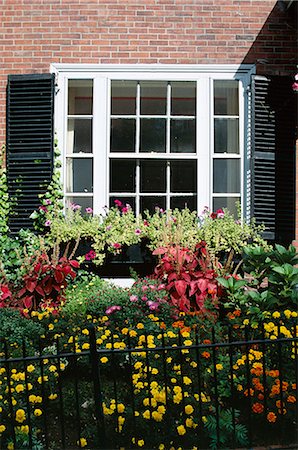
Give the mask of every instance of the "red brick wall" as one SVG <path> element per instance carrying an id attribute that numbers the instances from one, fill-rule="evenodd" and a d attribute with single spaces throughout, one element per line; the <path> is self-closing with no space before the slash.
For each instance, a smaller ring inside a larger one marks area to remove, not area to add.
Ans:
<path id="1" fill-rule="evenodd" d="M 293 72 L 295 68 L 296 49 L 294 45 L 294 34 L 286 12 L 282 11 L 275 0 L 83 0 L 0 0 L 0 143 L 4 142 L 5 116 L 5 87 L 8 74 L 43 72 L 48 72 L 51 63 L 131 63 L 231 64 L 252 63 L 260 59 L 259 70 L 275 74 Z"/>

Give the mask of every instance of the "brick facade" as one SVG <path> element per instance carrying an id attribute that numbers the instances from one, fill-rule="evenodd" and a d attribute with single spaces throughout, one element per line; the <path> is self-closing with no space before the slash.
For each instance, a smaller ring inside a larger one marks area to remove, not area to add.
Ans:
<path id="1" fill-rule="evenodd" d="M 186 64 L 229 64 L 252 63 L 256 64 L 258 73 L 274 75 L 293 75 L 296 70 L 296 49 L 295 23 L 296 19 L 287 7 L 287 2 L 278 2 L 272 0 L 103 0 L 0 0 L 0 143 L 5 142 L 5 106 L 7 74 L 16 74 L 49 72 L 50 63 L 92 63 L 135 64 L 139 63 Z"/>

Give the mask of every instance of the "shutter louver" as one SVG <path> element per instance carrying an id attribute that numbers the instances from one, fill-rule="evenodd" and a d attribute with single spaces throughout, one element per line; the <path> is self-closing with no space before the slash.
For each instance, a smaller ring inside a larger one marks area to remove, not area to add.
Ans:
<path id="1" fill-rule="evenodd" d="M 253 107 L 252 130 L 252 214 L 258 223 L 264 223 L 266 227 L 264 238 L 277 241 L 282 244 L 287 245 L 294 239 L 295 189 L 295 136 L 296 102 L 295 96 L 291 90 L 291 77 L 273 76 L 269 77 L 259 76 L 254 76 L 252 82 L 252 97 Z"/>
<path id="2" fill-rule="evenodd" d="M 7 154 L 7 174 L 9 194 L 15 203 L 10 218 L 9 225 L 12 233 L 16 232 L 23 228 L 32 229 L 32 220 L 28 217 L 39 206 L 40 202 L 38 195 L 45 192 L 51 180 L 53 168 L 53 123 L 54 101 L 54 74 L 42 74 L 40 75 L 12 75 L 8 76 L 7 97 L 7 140 L 6 144 Z"/>
<path id="3" fill-rule="evenodd" d="M 269 81 L 266 77 L 254 76 L 252 82 L 252 102 L 253 106 L 252 129 L 252 177 L 253 181 L 252 186 L 252 215 L 256 220 L 257 224 L 264 223 L 266 227 L 264 237 L 271 240 L 275 239 L 275 178 L 275 119 L 274 112 L 271 111 L 268 101 L 268 91 Z"/>

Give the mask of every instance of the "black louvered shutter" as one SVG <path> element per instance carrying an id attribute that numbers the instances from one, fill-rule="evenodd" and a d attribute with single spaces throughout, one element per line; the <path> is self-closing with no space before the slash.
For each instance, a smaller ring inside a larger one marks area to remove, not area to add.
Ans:
<path id="1" fill-rule="evenodd" d="M 264 223 L 266 227 L 264 238 L 288 245 L 294 238 L 295 192 L 295 136 L 296 102 L 295 94 L 291 90 L 292 80 L 288 77 L 271 76 L 273 77 L 254 76 L 252 82 L 252 107 L 253 114 L 252 123 L 252 214 L 258 223 Z"/>
<path id="2" fill-rule="evenodd" d="M 16 232 L 23 228 L 32 229 L 32 220 L 28 217 L 40 205 L 39 194 L 45 192 L 51 179 L 53 168 L 53 123 L 54 101 L 54 75 L 50 74 L 12 75 L 8 76 L 7 97 L 7 174 L 9 194 L 15 202 L 9 223 L 11 232 Z"/>

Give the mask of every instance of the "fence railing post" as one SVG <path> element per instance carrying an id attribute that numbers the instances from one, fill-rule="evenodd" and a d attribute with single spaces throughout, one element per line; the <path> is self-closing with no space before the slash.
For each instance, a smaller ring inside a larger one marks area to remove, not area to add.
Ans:
<path id="1" fill-rule="evenodd" d="M 99 359 L 96 346 L 96 335 L 94 326 L 88 326 L 89 333 L 90 355 L 91 368 L 92 372 L 92 377 L 94 389 L 95 414 L 97 425 L 98 442 L 99 448 L 107 448 L 107 443 L 105 426 L 105 422 L 103 410 L 103 400 L 101 382 L 100 376 Z"/>

